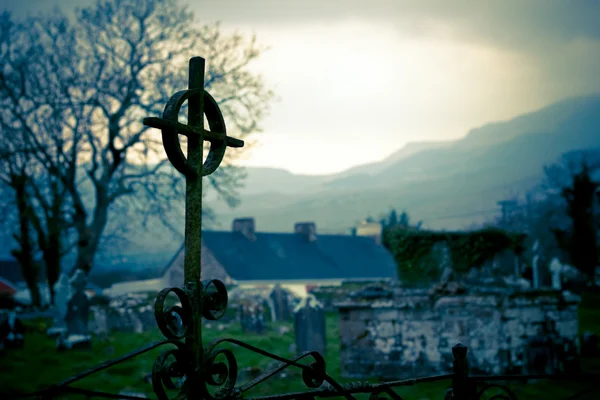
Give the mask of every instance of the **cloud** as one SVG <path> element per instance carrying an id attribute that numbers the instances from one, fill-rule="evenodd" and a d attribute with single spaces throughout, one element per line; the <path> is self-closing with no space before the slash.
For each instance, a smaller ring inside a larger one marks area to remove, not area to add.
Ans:
<path id="1" fill-rule="evenodd" d="M 231 26 L 240 25 L 259 32 L 263 29 L 289 30 L 308 25 L 328 26 L 340 20 L 357 19 L 379 26 L 391 26 L 395 33 L 406 38 L 432 39 L 494 49 L 503 53 L 512 53 L 536 65 L 540 78 L 552 82 L 552 91 L 547 92 L 550 98 L 592 92 L 600 90 L 600 79 L 597 73 L 600 67 L 600 0 L 573 0 L 568 2 L 556 0 L 499 0 L 481 1 L 459 0 L 287 0 L 255 0 L 251 2 L 239 0 L 221 0 L 212 2 L 191 3 L 199 19 L 210 20 L 218 19 Z"/>
<path id="2" fill-rule="evenodd" d="M 271 116 L 265 122 L 265 132 L 253 154 L 255 165 L 277 165 L 304 172 L 329 172 L 362 162 L 380 159 L 410 140 L 446 140 L 462 136 L 472 127 L 499 119 L 506 119 L 565 97 L 600 92 L 600 23 L 600 0 L 573 0 L 568 2 L 555 0 L 272 0 L 186 0 L 200 22 L 222 21 L 224 30 L 236 29 L 243 33 L 255 32 L 260 43 L 272 47 L 254 65 L 283 100 L 273 105 Z M 0 0 L 0 8 L 8 7 L 18 14 L 47 11 L 58 5 L 67 10 L 91 4 L 96 0 Z M 304 152 L 311 153 L 313 171 L 307 171 Z M 339 150 L 334 158 L 329 154 L 335 146 Z"/>
<path id="3" fill-rule="evenodd" d="M 600 0 L 573 0 L 569 1 L 549 0 L 499 0 L 481 1 L 459 0 L 308 0 L 234 0 L 196 1 L 188 0 L 187 2 L 201 21 L 221 20 L 224 24 L 250 26 L 281 25 L 286 26 L 319 23 L 328 24 L 336 20 L 354 18 L 392 25 L 401 33 L 411 35 L 441 35 L 467 42 L 484 42 L 488 45 L 530 52 L 548 52 L 567 43 L 579 41 L 600 41 L 600 24 L 597 19 L 600 14 Z M 29 0 L 25 3 L 11 0 L 0 0 L 0 8 L 8 8 L 19 14 L 29 12 L 46 11 L 56 6 L 66 9 L 92 4 L 93 0 Z"/>
<path id="4" fill-rule="evenodd" d="M 456 0 L 451 1 L 427 0 L 326 0 L 255 0 L 251 2 L 240 0 L 218 0 L 220 1 L 195 3 L 192 7 L 197 10 L 199 17 L 212 18 L 216 17 L 224 22 L 241 22 L 259 24 L 283 24 L 296 23 L 300 24 L 317 21 L 330 22 L 334 19 L 341 19 L 350 17 L 395 23 L 399 29 L 421 33 L 436 24 L 445 25 L 465 38 L 480 39 L 511 46 L 528 45 L 556 41 L 568 41 L 578 39 L 600 39 L 600 25 L 597 20 L 600 13 L 600 2 L 593 0 L 576 0 L 567 2 L 555 0 L 510 0 L 478 1 Z"/>

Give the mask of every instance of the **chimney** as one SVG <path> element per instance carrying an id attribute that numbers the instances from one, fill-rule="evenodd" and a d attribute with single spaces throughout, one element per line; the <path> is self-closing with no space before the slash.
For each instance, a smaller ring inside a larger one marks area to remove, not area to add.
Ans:
<path id="1" fill-rule="evenodd" d="M 299 223 L 295 223 L 294 230 L 295 234 L 305 237 L 307 241 L 312 242 L 316 241 L 317 238 L 316 233 L 316 226 L 315 222 L 303 222 Z"/>
<path id="2" fill-rule="evenodd" d="M 252 241 L 256 240 L 255 233 L 255 223 L 254 218 L 249 217 L 247 218 L 237 218 L 233 220 L 232 229 L 232 233 L 240 233 L 249 240 Z"/>
<path id="3" fill-rule="evenodd" d="M 376 244 L 381 245 L 382 241 L 382 236 L 383 228 L 381 223 L 372 222 L 367 224 L 366 222 L 359 225 L 353 229 L 353 234 L 356 236 L 363 236 L 372 238 Z"/>

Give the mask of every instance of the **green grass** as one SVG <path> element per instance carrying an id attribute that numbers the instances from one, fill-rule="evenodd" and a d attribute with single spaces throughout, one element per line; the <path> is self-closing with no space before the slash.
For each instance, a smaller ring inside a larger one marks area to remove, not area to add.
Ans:
<path id="1" fill-rule="evenodd" d="M 596 294 L 588 294 L 582 298 L 579 311 L 579 317 L 580 333 L 588 331 L 600 336 L 600 295 Z M 587 371 L 600 372 L 600 359 L 595 358 L 593 359 L 582 359 L 582 368 Z"/>
<path id="2" fill-rule="evenodd" d="M 56 352 L 53 340 L 46 337 L 44 332 L 48 324 L 44 321 L 27 322 L 28 331 L 26 338 L 25 349 L 6 351 L 0 360 L 0 393 L 21 393 L 39 390 L 107 360 L 116 358 L 163 338 L 158 330 L 137 334 L 115 332 L 105 338 L 95 336 L 92 350 L 77 350 L 61 353 Z M 154 397 L 151 385 L 143 380 L 151 371 L 155 360 L 165 346 L 85 378 L 72 386 L 118 393 L 124 390 L 141 393 Z M 294 342 L 293 327 L 291 323 L 272 324 L 266 334 L 243 334 L 237 324 L 221 332 L 216 328 L 217 324 L 204 331 L 204 342 L 219 338 L 228 337 L 243 340 L 249 344 L 284 357 L 293 356 L 289 348 Z M 525 384 L 510 384 L 519 399 L 565 399 L 582 388 L 579 383 L 551 382 L 540 382 Z M 287 378 L 276 377 L 250 390 L 247 397 L 305 390 L 300 374 L 294 370 L 289 370 Z M 328 314 L 327 319 L 327 350 L 325 355 L 329 374 L 335 378 L 340 376 L 337 314 Z M 441 399 L 450 382 L 446 381 L 400 388 L 396 390 L 403 398 L 416 400 Z M 265 370 L 272 361 L 247 350 L 238 348 L 235 352 L 240 370 L 252 366 Z M 589 307 L 581 311 L 582 330 L 590 330 L 600 334 L 600 308 Z M 289 334 L 279 335 L 276 328 L 284 325 L 291 329 Z M 588 397 L 580 397 L 584 399 L 597 398 L 597 392 Z M 72 395 L 67 398 L 84 398 Z M 338 379 L 342 384 L 349 381 Z"/>

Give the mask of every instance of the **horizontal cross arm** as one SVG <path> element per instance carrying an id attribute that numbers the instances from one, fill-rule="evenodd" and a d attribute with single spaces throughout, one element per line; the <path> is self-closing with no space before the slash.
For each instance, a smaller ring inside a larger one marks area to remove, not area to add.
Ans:
<path id="1" fill-rule="evenodd" d="M 190 126 L 178 122 L 170 121 L 160 118 L 153 117 L 143 118 L 143 124 L 147 126 L 159 129 L 167 129 L 186 136 L 199 135 L 201 134 L 200 130 L 194 128 Z M 220 142 L 224 141 L 228 147 L 239 148 L 244 147 L 244 141 L 239 139 L 228 136 L 222 133 L 220 133 L 204 130 L 203 139 L 212 142 Z"/>

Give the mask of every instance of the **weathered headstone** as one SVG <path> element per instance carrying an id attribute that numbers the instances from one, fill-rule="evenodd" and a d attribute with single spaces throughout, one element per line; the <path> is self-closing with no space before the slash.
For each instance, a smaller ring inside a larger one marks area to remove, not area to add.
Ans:
<path id="1" fill-rule="evenodd" d="M 97 334 L 104 334 L 112 330 L 127 332 L 141 333 L 149 330 L 155 328 L 156 324 L 152 305 L 148 304 L 148 296 L 143 294 L 127 294 L 107 301 L 105 300 L 90 307 L 91 314 L 93 315 L 90 321 L 90 330 Z"/>
<path id="2" fill-rule="evenodd" d="M 296 352 L 301 353 L 307 351 L 316 351 L 323 355 L 326 353 L 326 340 L 325 317 L 323 306 L 318 302 L 314 296 L 309 294 L 298 305 L 295 310 L 295 322 Z"/>
<path id="3" fill-rule="evenodd" d="M 68 275 L 62 273 L 54 286 L 54 317 L 53 326 L 47 330 L 47 334 L 52 337 L 56 337 L 65 333 L 67 328 L 66 329 L 65 318 L 66 316 L 68 303 L 71 295 L 71 286 Z"/>
<path id="4" fill-rule="evenodd" d="M 70 280 L 71 288 L 71 295 L 67 304 L 65 319 L 66 332 L 60 335 L 57 340 L 57 349 L 60 350 L 83 347 L 90 347 L 91 343 L 91 336 L 88 329 L 89 317 L 89 300 L 84 291 L 87 279 L 84 271 L 78 269 Z"/>
<path id="5" fill-rule="evenodd" d="M 82 291 L 78 291 L 73 295 L 68 304 L 67 314 L 65 319 L 68 335 L 87 335 L 89 331 L 88 332 L 89 301 L 86 294 Z"/>
<path id="6" fill-rule="evenodd" d="M 600 355 L 600 349 L 597 347 L 600 342 L 600 338 L 594 333 L 589 331 L 585 331 L 582 335 L 581 340 L 581 357 L 596 357 Z"/>
<path id="7" fill-rule="evenodd" d="M 271 292 L 269 297 L 273 305 L 273 314 L 275 317 L 275 321 L 288 321 L 292 319 L 292 313 L 290 307 L 290 299 L 289 293 L 285 290 L 279 285 L 276 285 Z"/>
<path id="8" fill-rule="evenodd" d="M 249 304 L 241 305 L 239 310 L 240 314 L 240 321 L 243 333 L 256 333 L 260 334 L 264 332 L 265 328 L 264 307 L 260 304 L 255 303 L 253 304 Z"/>
<path id="9" fill-rule="evenodd" d="M 102 335 L 106 334 L 110 331 L 109 324 L 109 320 L 107 311 L 106 307 L 93 306 L 91 309 L 93 317 L 91 323 L 92 321 L 92 326 L 91 330 L 97 335 Z"/>
<path id="10" fill-rule="evenodd" d="M 562 282 L 561 277 L 563 266 L 559 260 L 557 258 L 553 258 L 549 265 L 549 269 L 551 273 L 552 279 L 552 288 L 556 290 L 562 290 Z"/>
<path id="11" fill-rule="evenodd" d="M 536 241 L 533 246 L 532 271 L 533 288 L 537 289 L 538 288 L 540 287 L 539 268 L 539 261 L 540 257 L 539 246 L 540 246 L 539 241 Z"/>
<path id="12" fill-rule="evenodd" d="M 13 310 L 0 319 L 0 349 L 4 348 L 8 349 L 23 348 L 24 344 L 24 326 Z"/>

